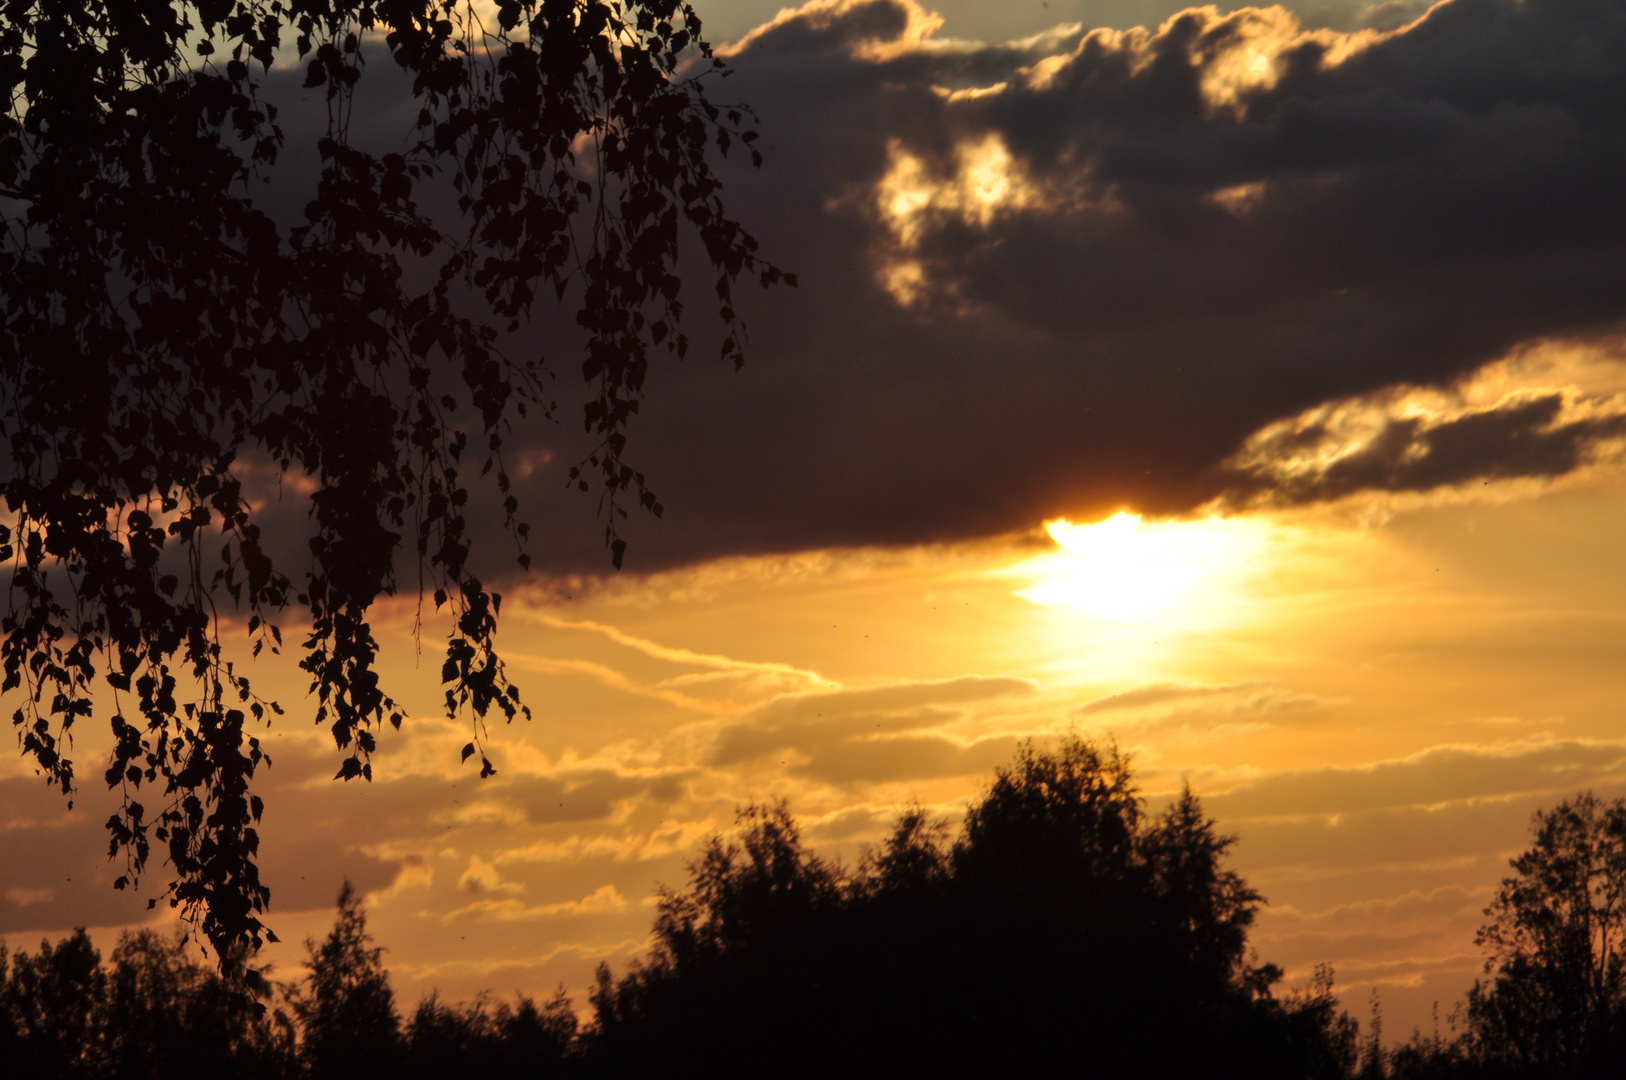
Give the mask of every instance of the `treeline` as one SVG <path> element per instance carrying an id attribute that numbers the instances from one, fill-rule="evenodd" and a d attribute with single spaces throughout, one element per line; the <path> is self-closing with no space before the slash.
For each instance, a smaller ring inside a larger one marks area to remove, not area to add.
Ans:
<path id="1" fill-rule="evenodd" d="M 661 893 L 650 953 L 618 977 L 601 964 L 585 1024 L 567 999 L 449 1005 L 431 996 L 402 1018 L 357 898 L 346 886 L 332 933 L 310 946 L 309 977 L 258 1003 L 237 994 L 177 940 L 145 932 L 126 933 L 105 963 L 82 932 L 30 954 L 0 955 L 0 1062 L 8 1078 L 226 1077 L 327 1080 L 394 1077 L 590 1078 L 669 1074 L 731 1077 L 870 1076 L 1011 1076 L 1375 1078 L 1588 1075 L 1612 1067 L 1620 999 L 1586 998 L 1588 1032 L 1567 1041 L 1547 1029 L 1571 1023 L 1550 971 L 1511 907 L 1482 932 L 1502 967 L 1469 998 L 1467 1033 L 1451 1041 L 1418 1038 L 1388 1053 L 1339 1008 L 1325 969 L 1306 992 L 1280 994 L 1281 970 L 1252 956 L 1247 937 L 1262 898 L 1223 863 L 1229 845 L 1188 790 L 1161 815 L 1147 816 L 1126 762 L 1117 752 L 1072 738 L 1053 753 L 1024 749 L 970 809 L 956 838 L 917 809 L 902 815 L 886 842 L 849 869 L 809 852 L 784 805 L 744 810 L 734 839 L 715 839 L 691 867 L 688 889 Z M 1543 1008 L 1549 1022 L 1536 1053 L 1507 1052 Z M 1626 808 L 1592 803 L 1588 828 L 1602 837 L 1613 812 L 1626 840 Z M 1561 914 L 1544 929 L 1577 950 Z M 1600 970 L 1619 987 L 1623 967 L 1617 952 Z"/>

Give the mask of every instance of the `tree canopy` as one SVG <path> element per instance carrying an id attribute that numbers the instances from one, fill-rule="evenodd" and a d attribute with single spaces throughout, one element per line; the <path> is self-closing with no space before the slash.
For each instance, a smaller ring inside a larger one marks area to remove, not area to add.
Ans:
<path id="1" fill-rule="evenodd" d="M 724 359 L 739 363 L 742 340 L 731 287 L 743 274 L 769 284 L 785 279 L 724 209 L 712 155 L 754 142 L 747 115 L 707 98 L 708 79 L 720 73 L 692 6 L 679 0 L 498 0 L 493 18 L 474 0 L 21 0 L 0 10 L 0 213 L 0 423 L 6 440 L 0 556 L 13 564 L 0 655 L 22 752 L 66 795 L 80 782 L 72 733 L 108 693 L 115 751 L 102 776 L 123 800 L 108 824 L 111 855 L 127 860 L 126 888 L 146 867 L 154 845 L 173 871 L 166 898 L 196 920 L 225 965 L 239 971 L 267 932 L 261 921 L 271 892 L 256 867 L 262 804 L 251 783 L 267 760 L 254 725 L 282 710 L 256 693 L 221 643 L 225 602 L 245 621 L 254 654 L 281 649 L 284 610 L 299 610 L 301 665 L 342 756 L 340 778 L 369 777 L 378 729 L 403 717 L 379 676 L 368 610 L 416 559 L 418 587 L 449 613 L 444 707 L 473 725 L 463 757 L 494 771 L 483 745 L 486 717 L 529 715 L 495 648 L 500 598 L 471 568 L 470 488 L 482 477 L 496 488 L 522 564 L 526 529 L 502 453 L 512 423 L 544 411 L 542 355 L 514 352 L 515 333 L 539 306 L 562 302 L 576 317 L 589 396 L 583 421 L 598 447 L 569 473 L 573 483 L 602 497 L 612 562 L 623 559 L 615 522 L 632 506 L 663 508 L 624 450 L 652 358 L 686 353 L 677 262 L 680 236 L 695 235 L 713 272 Z M 274 66 L 293 64 L 319 103 L 318 177 L 295 221 L 265 205 L 288 140 L 268 86 Z M 402 71 L 416 118 L 400 152 L 375 152 L 356 132 L 356 87 L 381 54 Z M 296 572 L 263 528 L 257 501 L 287 477 L 309 488 L 308 562 Z M 456 204 L 452 219 L 425 209 L 434 200 Z"/>
<path id="2" fill-rule="evenodd" d="M 1554 1074 L 1613 1060 L 1616 1071 L 1626 1060 L 1626 851 L 1626 799 L 1606 802 L 1586 791 L 1534 816 L 1531 847 L 1511 862 L 1514 875 L 1501 881 L 1476 940 L 1489 952 L 1485 968 L 1491 979 L 1477 983 L 1468 998 L 1469 1029 L 1479 1056 L 1504 1066 Z"/>
<path id="3" fill-rule="evenodd" d="M 1328 980 L 1297 999 L 1272 996 L 1280 970 L 1249 957 L 1246 934 L 1262 899 L 1222 862 L 1231 844 L 1187 790 L 1160 816 L 1147 815 L 1125 759 L 1114 750 L 1071 737 L 1053 752 L 1025 748 L 970 808 L 957 840 L 919 811 L 904 814 L 883 846 L 852 871 L 809 852 L 786 806 L 749 807 L 740 814 L 737 839 L 715 839 L 691 867 L 689 888 L 661 894 L 652 952 L 618 980 L 601 966 L 585 1056 L 601 1076 L 637 1075 L 675 1061 L 698 1063 L 711 1076 L 1071 1075 L 1336 1077 L 1348 1073 L 1354 1036 L 1336 1010 Z"/>
<path id="4" fill-rule="evenodd" d="M 1251 954 L 1247 937 L 1262 900 L 1225 861 L 1231 844 L 1187 789 L 1151 816 L 1116 751 L 1071 739 L 1052 752 L 1025 748 L 971 806 L 958 836 L 917 806 L 900 815 L 886 840 L 852 867 L 814 853 L 784 803 L 742 809 L 733 836 L 713 838 L 690 866 L 687 887 L 659 892 L 651 950 L 618 978 L 601 964 L 588 1017 L 579 1019 L 563 989 L 550 999 L 446 1004 L 433 992 L 403 1016 L 358 894 L 346 884 L 330 934 L 307 942 L 307 970 L 293 983 L 276 985 L 270 1010 L 254 1010 L 221 974 L 199 964 L 183 937 L 125 932 L 106 963 L 83 930 L 30 954 L 0 948 L 0 1061 L 19 1079 L 193 1076 L 307 1080 L 333 1075 L 617 1078 L 659 1071 L 718 1076 L 1079 1075 L 1384 1080 L 1483 1080 L 1620 1076 L 1623 1007 L 1618 979 L 1619 832 L 1626 806 L 1584 793 L 1536 816 L 1531 844 L 1496 893 L 1479 937 L 1490 974 L 1447 1019 L 1455 1030 L 1384 1044 L 1378 992 L 1366 1033 L 1340 1008 L 1325 964 L 1300 992 L 1278 995 L 1279 970 Z"/>
<path id="5" fill-rule="evenodd" d="M 400 1071 L 399 1020 L 380 949 L 374 945 L 366 927 L 360 898 L 347 880 L 338 895 L 336 924 L 323 942 L 307 941 L 309 980 L 292 999 L 293 1010 L 304 1030 L 304 1052 L 313 1078 L 379 1078 L 397 1075 Z"/>
<path id="6" fill-rule="evenodd" d="M 53 946 L 45 941 L 35 954 L 0 952 L 0 1057 L 8 1077 L 18 1080 L 164 1080 L 177 1076 L 266 1080 L 285 1075 L 283 1065 L 293 1050 L 292 1030 L 283 1016 L 250 1009 L 240 992 L 196 959 L 183 937 L 145 930 L 121 935 L 107 963 L 82 929 Z"/>

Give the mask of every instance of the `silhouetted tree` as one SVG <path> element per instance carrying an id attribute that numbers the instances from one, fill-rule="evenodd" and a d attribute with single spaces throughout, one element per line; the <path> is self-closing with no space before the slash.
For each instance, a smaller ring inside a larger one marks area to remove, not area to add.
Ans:
<path id="1" fill-rule="evenodd" d="M 1485 914 L 1491 920 L 1481 927 L 1476 941 L 1490 953 L 1485 966 L 1491 980 L 1476 982 L 1468 997 L 1468 1023 L 1474 1057 L 1486 1063 L 1547 1073 L 1626 1066 L 1626 848 L 1626 800 L 1606 803 L 1587 791 L 1533 817 L 1531 847 L 1510 863 L 1516 874 L 1503 880 Z"/>
<path id="2" fill-rule="evenodd" d="M 872 897 L 884 897 L 896 903 L 926 897 L 945 883 L 951 867 L 945 847 L 948 830 L 946 822 L 933 820 L 922 806 L 914 805 L 900 816 L 890 836 L 879 849 L 866 851 L 855 884 L 862 894 Z"/>
<path id="3" fill-rule="evenodd" d="M 902 816 L 889 840 L 850 873 L 809 853 L 785 805 L 742 811 L 738 841 L 714 840 L 691 869 L 688 890 L 661 892 L 653 951 L 618 981 L 602 966 L 593 998 L 597 1019 L 585 1035 L 585 1060 L 600 1076 L 633 1075 L 674 1067 L 721 1076 L 1067 1075 L 1345 1077 L 1353 1061 L 1353 1029 L 1336 1009 L 1328 973 L 1317 993 L 1278 1000 L 1270 991 L 1281 972 L 1247 958 L 1247 932 L 1260 899 L 1222 860 L 1232 841 L 1218 834 L 1189 790 L 1156 819 L 1147 818 L 1124 757 L 1073 737 L 1052 753 L 1026 746 L 968 811 L 959 838 L 948 847 L 945 829 L 917 808 Z"/>
<path id="4" fill-rule="evenodd" d="M 97 1077 L 104 1069 L 101 1003 L 106 997 L 107 977 L 99 954 L 82 928 L 53 946 L 43 940 L 36 954 L 13 954 L 0 995 L 0 1043 L 8 1075 L 28 1079 Z"/>
<path id="5" fill-rule="evenodd" d="M 304 985 L 291 992 L 290 1000 L 301 1027 L 301 1054 L 314 1080 L 364 1080 L 397 1076 L 401 1068 L 403 1047 L 399 1020 L 380 948 L 374 946 L 366 928 L 361 899 L 347 879 L 338 897 L 338 915 L 334 926 L 323 942 L 307 941 L 309 975 Z"/>
<path id="6" fill-rule="evenodd" d="M 1460 1034 L 1442 1035 L 1437 1007 L 1432 1035 L 1416 1030 L 1403 1044 L 1384 1046 L 1381 1004 L 1375 992 L 1367 1034 L 1357 1039 L 1354 1023 L 1341 1016 L 1346 1073 L 1363 1080 L 1522 1080 L 1576 1077 L 1619 1077 L 1626 1069 L 1626 940 L 1626 800 L 1604 801 L 1587 791 L 1533 816 L 1530 848 L 1510 862 L 1515 874 L 1501 881 L 1475 940 L 1488 951 L 1485 969 L 1489 979 L 1478 979 L 1448 1023 L 1466 1022 Z"/>
<path id="7" fill-rule="evenodd" d="M 597 1015 L 593 1038 L 595 1067 L 609 1075 L 621 1075 L 669 1061 L 697 1062 L 726 1074 L 761 1068 L 774 1049 L 796 1047 L 821 998 L 838 991 L 833 983 L 842 954 L 835 946 L 844 884 L 840 871 L 807 852 L 786 805 L 752 806 L 739 812 L 740 841 L 712 840 L 690 870 L 690 889 L 684 893 L 661 889 L 654 928 L 655 949 L 618 982 L 600 965 L 592 999 Z M 769 1069 L 795 1074 L 828 1056 L 820 1051 L 797 1061 L 776 1061 Z"/>
<path id="8" fill-rule="evenodd" d="M 240 1080 L 273 1080 L 294 1075 L 295 1057 L 286 1017 L 253 1008 L 234 987 L 188 953 L 184 934 L 165 936 L 146 930 L 122 934 L 107 966 L 82 929 L 53 946 L 46 941 L 33 956 L 19 953 L 0 966 L 0 1074 L 9 1078 L 105 1078 L 109 1080 L 156 1080 L 178 1076 Z"/>
<path id="9" fill-rule="evenodd" d="M 429 1080 L 466 1076 L 492 1080 L 538 1080 L 565 1075 L 577 1028 L 577 1018 L 563 990 L 541 1007 L 525 996 L 514 1006 L 501 1002 L 493 1008 L 484 998 L 466 1006 L 448 1006 L 432 996 L 420 1002 L 408 1024 L 404 1076 Z"/>
<path id="10" fill-rule="evenodd" d="M 1302 1076 L 1316 1080 L 1341 1080 L 1354 1073 L 1359 1057 L 1359 1024 L 1342 1009 L 1334 990 L 1334 974 L 1330 964 L 1317 965 L 1308 989 L 1291 993 L 1285 1000 L 1262 997 L 1257 1001 L 1265 1021 L 1263 1034 L 1255 1028 L 1256 1075 Z"/>
<path id="11" fill-rule="evenodd" d="M 491 474 L 509 530 L 526 537 L 501 451 L 511 423 L 549 405 L 541 357 L 511 336 L 550 292 L 573 312 L 590 399 L 583 419 L 598 445 L 569 475 L 608 503 L 607 543 L 620 566 L 623 503 L 662 508 L 623 452 L 652 356 L 685 353 L 677 260 L 680 235 L 691 230 L 713 269 L 725 360 L 742 358 L 731 284 L 742 274 L 782 280 L 724 208 L 709 153 L 754 141 L 741 112 L 708 101 L 705 80 L 718 70 L 693 9 L 681 0 L 363 0 L 19 0 L 0 10 L 0 427 L 8 454 L 0 471 L 0 560 L 12 562 L 0 654 L 21 748 L 68 795 L 81 775 L 69 755 L 72 725 L 91 714 L 97 679 L 111 687 L 114 750 L 104 778 L 124 799 L 107 826 L 134 879 L 156 845 L 175 873 L 167 898 L 198 920 L 226 967 L 244 975 L 269 894 L 257 871 L 259 801 L 249 788 L 265 757 L 252 723 L 270 709 L 223 651 L 216 603 L 238 604 L 255 653 L 283 642 L 276 620 L 291 602 L 305 608 L 302 665 L 343 757 L 339 777 L 369 776 L 378 727 L 403 719 L 379 678 L 369 608 L 397 586 L 397 556 L 405 551 L 452 624 L 443 671 L 448 714 L 468 713 L 473 731 L 463 755 L 494 771 L 483 749 L 484 718 L 526 713 L 494 647 L 500 599 L 473 572 L 468 478 Z M 314 188 L 298 193 L 299 221 L 279 220 L 266 209 L 261 179 L 286 203 L 295 193 L 276 165 L 287 141 L 266 75 L 278 59 L 297 60 L 318 115 Z M 386 53 L 413 128 L 401 152 L 373 153 L 355 95 L 369 56 Z M 257 500 L 286 476 L 310 484 L 310 540 L 262 534 Z M 420 202 L 434 177 L 432 201 L 457 206 L 460 219 L 434 219 Z M 308 568 L 296 583 L 279 553 L 292 550 Z"/>
<path id="12" fill-rule="evenodd" d="M 978 1058 L 986 1069 L 1018 1050 L 1033 1058 L 1025 1066 L 1054 1070 L 1076 1051 L 1067 1041 L 1022 1039 L 1009 1049 L 981 1032 L 1064 1030 L 1086 1015 L 1092 1028 L 1121 1025 L 1119 1014 L 1146 1007 L 1144 982 L 1160 979 L 1163 959 L 1146 955 L 1142 921 L 1155 918 L 1153 869 L 1139 857 L 1136 842 L 1143 825 L 1143 810 L 1126 761 L 1116 751 L 1069 739 L 1056 754 L 1023 747 L 1013 765 L 1001 768 L 984 798 L 970 807 L 953 853 L 953 921 L 964 929 L 949 940 L 959 963 L 976 973 L 972 983 L 982 990 L 970 1002 L 968 1032 L 958 1037 L 957 1055 Z M 1128 1045 L 1116 1039 L 1094 1045 L 1107 1070 L 1116 1069 Z"/>
<path id="13" fill-rule="evenodd" d="M 1371 992 L 1369 1007 L 1369 1020 L 1366 1034 L 1360 1041 L 1359 1059 L 1360 1067 L 1356 1075 L 1357 1080 L 1382 1080 L 1388 1073 L 1388 1059 L 1383 1042 L 1382 1002 L 1378 990 L 1374 987 Z"/>
<path id="14" fill-rule="evenodd" d="M 1217 834 L 1214 821 L 1204 816 L 1199 801 L 1188 785 L 1139 842 L 1139 850 L 1151 871 L 1159 907 L 1158 916 L 1171 929 L 1170 942 L 1179 952 L 1172 958 L 1206 986 L 1205 993 L 1217 995 L 1236 985 L 1266 988 L 1281 976 L 1273 965 L 1253 969 L 1246 964 L 1247 935 L 1263 898 L 1234 871 L 1223 867 L 1221 861 L 1236 838 Z"/>
<path id="15" fill-rule="evenodd" d="M 691 889 L 684 893 L 661 890 L 654 933 L 676 965 L 693 964 L 752 948 L 778 948 L 788 944 L 786 939 L 810 928 L 841 900 L 841 873 L 804 849 L 799 828 L 782 801 L 771 807 L 750 806 L 739 814 L 740 844 L 714 839 L 691 870 Z"/>
<path id="16" fill-rule="evenodd" d="M 105 1006 L 106 1054 L 120 1080 L 168 1080 L 173 1077 L 216 1077 L 246 1080 L 287 1076 L 294 1070 L 294 1046 L 287 1016 L 281 1012 L 257 1008 L 190 953 L 183 932 L 165 936 L 149 930 L 124 933 L 112 953 Z"/>
<path id="17" fill-rule="evenodd" d="M 1308 990 L 1277 998 L 1278 969 L 1251 959 L 1246 936 L 1261 899 L 1223 860 L 1231 846 L 1188 788 L 1158 815 L 1147 815 L 1124 756 L 1073 737 L 1051 752 L 1026 746 L 969 808 L 957 839 L 919 806 L 902 813 L 889 837 L 850 869 L 812 853 L 785 803 L 740 810 L 735 839 L 713 838 L 690 868 L 688 888 L 659 892 L 652 950 L 618 979 L 601 964 L 592 996 L 595 1020 L 582 1032 L 563 990 L 548 1002 L 446 1004 L 431 994 L 401 1027 L 380 949 L 370 939 L 359 894 L 346 882 L 330 934 L 307 943 L 309 975 L 285 991 L 293 1016 L 244 1010 L 223 979 L 183 953 L 183 939 L 126 934 L 108 972 L 83 933 L 1 966 L 0 1050 L 29 1077 L 149 1077 L 178 1075 L 364 1080 L 368 1077 L 618 1077 L 667 1074 L 736 1077 L 1056 1076 L 1217 1077 L 1351 1080 L 1359 1057 L 1356 1025 L 1337 1006 L 1330 969 L 1322 967 Z M 1372 1076 L 1473 1076 L 1473 1072 L 1429 1072 L 1447 1058 L 1431 1053 L 1369 1055 Z"/>
<path id="18" fill-rule="evenodd" d="M 970 808 L 954 851 L 955 921 L 966 930 L 955 943 L 982 983 L 1002 990 L 979 1001 L 973 1017 L 979 1030 L 1059 1031 L 1085 1023 L 1104 1037 L 1092 1041 L 1092 1054 L 1106 1072 L 1236 1073 L 1248 1056 L 1246 1046 L 1272 1018 L 1264 1008 L 1278 969 L 1248 965 L 1245 940 L 1261 897 L 1219 862 L 1233 839 L 1219 836 L 1188 789 L 1158 820 L 1147 820 L 1127 761 L 1117 750 L 1070 737 L 1053 753 L 1023 747 L 1013 765 L 1000 769 L 986 796 Z M 1065 1069 L 1077 1048 L 1068 1040 L 1032 1039 L 1021 1049 L 1029 1068 Z M 993 1068 L 1012 1052 L 998 1040 L 962 1049 Z"/>

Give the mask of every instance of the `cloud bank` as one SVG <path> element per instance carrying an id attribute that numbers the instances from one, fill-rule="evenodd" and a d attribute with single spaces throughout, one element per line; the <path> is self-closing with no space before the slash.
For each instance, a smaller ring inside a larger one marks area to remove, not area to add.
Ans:
<path id="1" fill-rule="evenodd" d="M 1620 436 L 1619 410 L 1576 423 L 1557 386 L 1527 385 L 1523 397 L 1467 416 L 1397 422 L 1366 456 L 1315 476 L 1284 476 L 1276 464 L 1315 433 L 1283 438 L 1274 426 L 1335 402 L 1419 387 L 1448 388 L 1531 342 L 1598 340 L 1626 317 L 1626 216 L 1616 194 L 1626 179 L 1626 15 L 1600 0 L 1450 0 L 1392 31 L 1305 29 L 1285 9 L 1188 9 L 1153 29 L 1080 31 L 1075 25 L 1013 43 L 981 44 L 939 38 L 938 20 L 909 0 L 816 0 L 753 31 L 728 50 L 737 75 L 723 86 L 758 110 L 769 164 L 732 181 L 733 207 L 803 286 L 750 297 L 751 361 L 738 377 L 698 359 L 654 374 L 634 445 L 669 509 L 665 519 L 631 522 L 635 570 L 737 553 L 956 540 L 1129 506 L 1152 513 L 1181 514 L 1208 503 L 1307 502 L 1363 490 L 1419 490 L 1505 476 L 1557 476 L 1590 460 L 1594 446 Z M 572 454 L 568 424 L 555 432 L 529 483 L 547 564 L 596 569 L 602 561 L 587 499 L 566 497 L 561 480 Z"/>

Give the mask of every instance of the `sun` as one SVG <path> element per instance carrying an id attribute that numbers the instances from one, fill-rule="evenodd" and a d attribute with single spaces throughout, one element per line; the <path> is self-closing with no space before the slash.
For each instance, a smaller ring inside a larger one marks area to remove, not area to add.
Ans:
<path id="1" fill-rule="evenodd" d="M 1066 605 L 1101 619 L 1124 622 L 1162 620 L 1176 615 L 1195 619 L 1235 604 L 1242 579 L 1257 567 L 1254 558 L 1262 553 L 1265 539 L 1261 524 L 1240 517 L 1147 523 L 1138 515 L 1124 510 L 1094 524 L 1075 524 L 1060 518 L 1044 525 L 1061 550 L 1021 564 L 1015 571 L 1039 580 L 1016 594 L 1039 605 Z"/>

